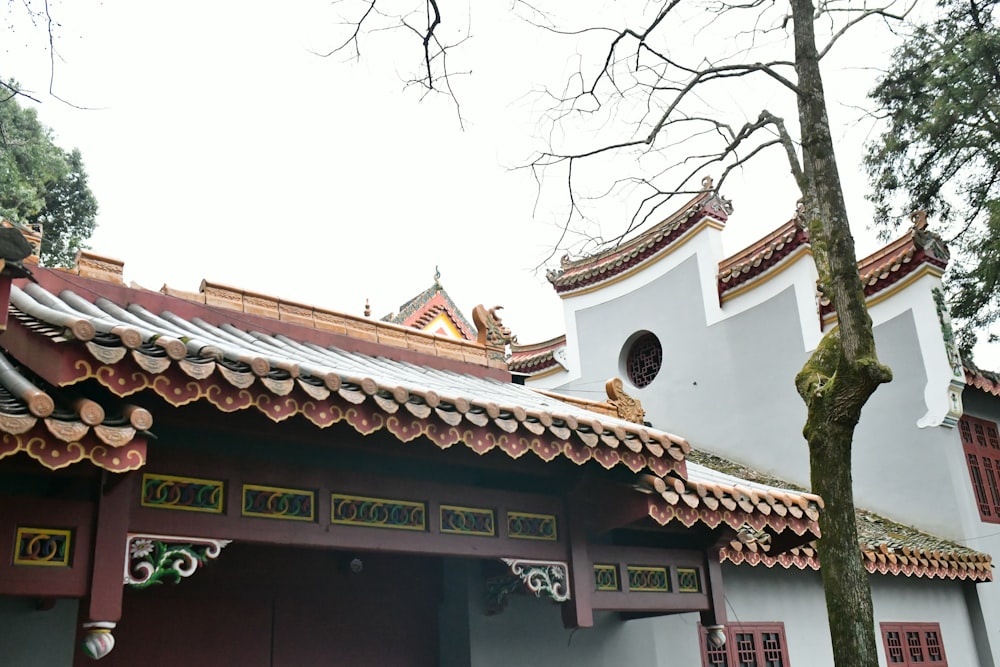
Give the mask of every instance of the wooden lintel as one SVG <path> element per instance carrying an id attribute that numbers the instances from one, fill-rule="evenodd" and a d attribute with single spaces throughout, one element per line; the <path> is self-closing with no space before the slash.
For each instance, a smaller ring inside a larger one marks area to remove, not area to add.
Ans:
<path id="1" fill-rule="evenodd" d="M 123 587 L 123 575 L 126 563 L 126 549 L 130 509 L 138 488 L 138 477 L 136 473 L 125 473 L 119 483 L 115 484 L 99 498 L 88 611 L 88 616 L 91 622 L 117 622 L 121 619 Z"/>
<path id="2" fill-rule="evenodd" d="M 646 495 L 626 485 L 602 480 L 588 479 L 579 486 L 570 497 L 569 501 L 586 511 L 586 528 L 591 535 L 598 536 L 615 529 L 630 525 L 649 516 L 648 504 Z"/>

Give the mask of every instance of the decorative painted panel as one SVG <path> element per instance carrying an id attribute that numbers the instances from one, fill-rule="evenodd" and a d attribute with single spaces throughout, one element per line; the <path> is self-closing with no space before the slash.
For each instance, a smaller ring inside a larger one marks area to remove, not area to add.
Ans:
<path id="1" fill-rule="evenodd" d="M 225 484 L 222 480 L 205 479 L 145 473 L 142 479 L 142 491 L 141 506 L 146 507 L 222 514 L 224 510 Z"/>
<path id="2" fill-rule="evenodd" d="M 495 513 L 492 509 L 467 507 L 441 504 L 440 509 L 440 531 L 443 533 L 482 536 L 496 536 L 496 526 Z"/>
<path id="3" fill-rule="evenodd" d="M 303 521 L 315 521 L 315 491 L 248 484 L 244 484 L 242 488 L 242 515 L 248 517 L 255 517 Z"/>
<path id="4" fill-rule="evenodd" d="M 700 574 L 698 568 L 685 568 L 680 567 L 676 568 L 678 583 L 678 591 L 682 593 L 702 593 L 701 585 Z"/>
<path id="5" fill-rule="evenodd" d="M 557 520 L 556 515 L 519 512 L 507 512 L 507 531 L 508 537 L 519 539 L 531 539 L 551 541 L 558 541 Z"/>
<path id="6" fill-rule="evenodd" d="M 619 591 L 620 589 L 618 565 L 610 564 L 594 564 L 595 586 L 597 591 Z"/>
<path id="7" fill-rule="evenodd" d="M 635 592 L 670 592 L 670 585 L 668 569 L 666 567 L 654 566 L 637 566 L 629 565 L 626 567 L 629 585 L 629 590 Z"/>
<path id="8" fill-rule="evenodd" d="M 14 565 L 61 567 L 70 567 L 72 540 L 72 531 L 67 529 L 42 528 L 34 527 L 17 527 L 14 557 Z"/>
<path id="9" fill-rule="evenodd" d="M 332 503 L 331 523 L 349 525 L 421 531 L 426 530 L 426 504 L 422 502 L 360 496 L 332 493 L 331 498 Z"/>

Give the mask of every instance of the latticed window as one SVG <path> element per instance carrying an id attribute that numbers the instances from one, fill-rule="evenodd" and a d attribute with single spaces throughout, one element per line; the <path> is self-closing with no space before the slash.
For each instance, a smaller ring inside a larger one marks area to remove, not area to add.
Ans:
<path id="1" fill-rule="evenodd" d="M 629 348 L 626 359 L 626 373 L 631 383 L 635 386 L 641 388 L 649 385 L 659 372 L 662 364 L 663 355 L 661 343 L 655 335 L 647 332 L 636 339 Z"/>
<path id="2" fill-rule="evenodd" d="M 939 667 L 948 667 L 941 638 L 939 625 L 935 623 L 882 623 L 881 628 L 888 665 L 897 665 L 921 667 L 932 665 Z"/>
<path id="3" fill-rule="evenodd" d="M 783 624 L 779 623 L 747 623 L 745 624 L 730 624 L 725 627 L 726 643 L 723 647 L 715 648 L 708 645 L 705 627 L 700 628 L 703 663 L 704 667 L 789 667 Z"/>
<path id="4" fill-rule="evenodd" d="M 1000 523 L 1000 437 L 996 423 L 973 417 L 963 416 L 959 423 L 959 431 L 979 512 L 983 521 Z"/>

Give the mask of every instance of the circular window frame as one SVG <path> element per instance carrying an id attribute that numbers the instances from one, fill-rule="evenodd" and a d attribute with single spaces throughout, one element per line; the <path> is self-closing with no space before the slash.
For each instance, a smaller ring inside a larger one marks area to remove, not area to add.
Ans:
<path id="1" fill-rule="evenodd" d="M 661 341 L 652 331 L 642 330 L 631 335 L 622 347 L 619 363 L 621 376 L 628 381 L 630 385 L 638 389 L 643 389 L 649 386 L 658 376 L 662 370 L 663 362 L 663 349 Z"/>

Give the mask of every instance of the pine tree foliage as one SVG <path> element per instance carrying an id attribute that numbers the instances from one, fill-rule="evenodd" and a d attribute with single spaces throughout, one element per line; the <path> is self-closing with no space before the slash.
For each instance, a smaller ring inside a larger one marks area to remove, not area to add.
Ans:
<path id="1" fill-rule="evenodd" d="M 950 295 L 952 314 L 962 326 L 960 341 L 966 352 L 975 342 L 977 333 L 1000 318 L 1000 106 L 1000 0 L 940 0 L 936 17 L 914 28 L 907 41 L 894 52 L 891 66 L 870 95 L 885 121 L 884 132 L 867 147 L 866 166 L 874 188 L 872 196 L 883 231 L 891 231 L 911 211 L 923 209 L 941 224 L 953 250 L 953 262 L 946 279 Z"/>

